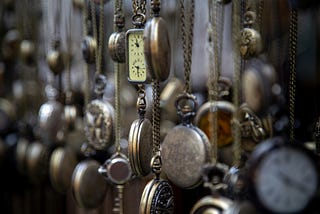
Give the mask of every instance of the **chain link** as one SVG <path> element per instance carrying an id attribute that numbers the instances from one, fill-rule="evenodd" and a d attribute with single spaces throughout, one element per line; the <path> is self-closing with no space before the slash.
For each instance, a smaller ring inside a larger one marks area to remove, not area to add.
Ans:
<path id="1" fill-rule="evenodd" d="M 89 102 L 90 98 L 90 86 L 89 75 L 89 71 L 88 64 L 86 63 L 84 63 L 84 83 L 84 103 L 86 107 Z M 87 22 L 89 17 L 88 16 L 88 11 L 87 2 L 88 1 L 84 0 L 85 1 L 84 6 L 82 12 L 82 25 L 83 35 L 84 37 L 88 35 L 88 33 Z"/>
<path id="2" fill-rule="evenodd" d="M 295 138 L 295 105 L 296 83 L 296 66 L 297 46 L 297 42 L 298 20 L 298 14 L 297 9 L 295 9 L 291 8 L 290 12 L 290 16 L 289 37 L 289 67 L 290 71 L 289 94 L 289 113 L 290 135 L 290 142 L 294 142 Z"/>
<path id="3" fill-rule="evenodd" d="M 98 73 L 102 73 L 102 67 L 103 63 L 102 62 L 103 54 L 104 38 L 104 4 L 103 0 L 100 0 L 99 9 L 99 31 L 98 46 L 97 65 L 98 67 L 96 68 Z"/>
<path id="4" fill-rule="evenodd" d="M 234 82 L 233 103 L 236 110 L 235 111 L 233 118 L 233 136 L 234 140 L 233 147 L 234 159 L 234 163 L 235 167 L 240 165 L 241 153 L 241 134 L 239 118 L 240 118 L 239 111 L 238 112 L 240 101 L 240 85 L 241 65 L 241 61 L 240 52 L 237 50 L 235 50 L 239 37 L 240 33 L 241 21 L 241 16 L 243 8 L 241 5 L 240 1 L 233 1 L 232 4 L 232 40 L 234 49 L 233 52 L 234 69 L 233 76 Z"/>
<path id="5" fill-rule="evenodd" d="M 132 6 L 134 15 L 136 15 L 140 13 L 141 14 L 146 14 L 146 0 L 133 0 L 132 2 Z"/>
<path id="6" fill-rule="evenodd" d="M 152 129 L 153 149 L 153 156 L 156 156 L 160 151 L 160 123 L 161 119 L 160 110 L 160 85 L 159 80 L 153 80 L 152 83 L 153 102 L 152 115 Z"/>
<path id="7" fill-rule="evenodd" d="M 191 93 L 190 76 L 191 72 L 192 56 L 193 36 L 194 16 L 195 1 L 191 0 L 190 10 L 188 14 L 187 15 L 185 11 L 184 0 L 180 0 L 180 16 L 182 39 L 183 54 L 184 66 L 185 86 L 185 92 L 187 93 Z M 186 22 L 186 16 L 189 16 L 189 19 L 187 23 Z M 189 24 L 188 28 L 187 30 L 187 24 Z"/>

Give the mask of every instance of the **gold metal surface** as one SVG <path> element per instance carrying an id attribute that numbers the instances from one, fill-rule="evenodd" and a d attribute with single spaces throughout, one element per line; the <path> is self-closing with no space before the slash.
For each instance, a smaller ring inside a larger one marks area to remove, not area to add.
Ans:
<path id="1" fill-rule="evenodd" d="M 97 172 L 100 165 L 97 161 L 93 160 L 86 160 L 77 164 L 76 168 L 74 170 L 72 176 L 72 190 L 73 196 L 78 206 L 80 207 L 89 209 L 96 208 L 103 202 L 108 186 L 103 176 Z"/>
<path id="2" fill-rule="evenodd" d="M 124 63 L 125 61 L 125 32 L 115 32 L 110 35 L 108 44 L 108 48 L 111 58 L 115 61 L 120 63 Z"/>
<path id="3" fill-rule="evenodd" d="M 249 28 L 245 28 L 241 30 L 239 45 L 240 47 L 239 46 L 240 53 L 243 58 L 248 58 L 256 56 L 261 52 L 262 48 L 262 44 L 261 37 L 259 32 L 253 29 Z"/>
<path id="4" fill-rule="evenodd" d="M 56 148 L 51 155 L 49 170 L 49 172 L 51 183 L 56 190 L 63 193 L 67 191 L 71 185 L 71 179 L 73 171 L 77 163 L 77 161 L 76 154 L 69 148 Z"/>
<path id="5" fill-rule="evenodd" d="M 190 213 L 191 214 L 220 214 L 225 212 L 229 209 L 230 209 L 232 205 L 232 201 L 230 199 L 222 197 L 218 197 L 206 196 L 198 201 L 193 207 Z"/>
<path id="6" fill-rule="evenodd" d="M 145 27 L 144 34 L 144 52 L 146 59 L 146 64 L 148 68 L 148 72 L 150 73 L 152 79 L 157 79 L 160 81 L 165 81 L 168 77 L 170 73 L 171 57 L 171 49 L 168 30 L 167 31 L 167 26 L 165 20 L 160 17 L 154 17 L 149 21 L 148 21 Z"/>

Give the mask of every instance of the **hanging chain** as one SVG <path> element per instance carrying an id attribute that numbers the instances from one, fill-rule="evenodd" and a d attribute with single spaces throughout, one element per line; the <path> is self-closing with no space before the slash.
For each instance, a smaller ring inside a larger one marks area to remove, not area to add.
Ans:
<path id="1" fill-rule="evenodd" d="M 123 66 L 121 66 L 119 62 L 114 61 L 115 82 L 116 86 L 115 87 L 115 140 L 116 152 L 119 153 L 121 152 L 121 147 L 120 143 L 121 137 L 121 122 L 120 118 L 121 112 L 120 91 L 120 86 L 121 82 L 120 81 L 121 77 L 121 73 L 123 73 Z M 121 30 L 124 25 L 124 18 L 122 10 L 122 0 L 116 0 L 114 4 L 114 30 L 121 31 Z M 123 23 L 119 23 L 118 20 L 123 21 Z M 121 195 L 120 193 L 117 195 Z"/>
<path id="2" fill-rule="evenodd" d="M 60 44 L 59 45 L 60 35 L 61 18 L 61 0 L 57 0 L 56 3 L 56 10 L 54 16 L 54 33 L 53 44 L 52 44 L 54 48 L 57 48 Z"/>
<path id="3" fill-rule="evenodd" d="M 218 129 L 218 114 L 215 103 L 218 100 L 219 96 L 218 97 L 219 92 L 218 81 L 220 75 L 221 63 L 222 40 L 223 28 L 223 8 L 222 3 L 218 0 L 208 0 L 209 10 L 209 24 L 208 28 L 209 38 L 209 48 L 208 46 L 209 54 L 209 76 L 207 84 L 210 104 L 210 111 L 209 122 L 211 127 L 212 127 L 211 131 L 211 135 L 210 142 L 212 146 L 212 163 L 216 163 L 218 156 L 217 149 L 218 151 L 218 135 L 217 137 Z"/>
<path id="4" fill-rule="evenodd" d="M 98 43 L 98 52 L 97 63 L 98 68 L 96 68 L 99 74 L 102 73 L 102 60 L 103 56 L 104 34 L 104 5 L 103 0 L 100 0 L 99 9 L 99 16 L 100 14 L 99 21 L 99 38 L 97 39 Z"/>
<path id="5" fill-rule="evenodd" d="M 262 34 L 262 25 L 264 9 L 264 0 L 259 0 L 257 4 L 258 4 L 258 15 L 257 13 L 258 17 L 257 26 L 257 31 L 261 32 L 259 33 Z"/>
<path id="6" fill-rule="evenodd" d="M 289 113 L 290 135 L 290 142 L 294 142 L 295 138 L 295 132 L 294 134 L 295 124 L 295 105 L 296 83 L 296 66 L 297 46 L 297 42 L 298 20 L 298 13 L 297 9 L 291 8 L 290 12 L 290 16 L 289 37 L 289 67 L 290 71 L 289 94 Z"/>
<path id="7" fill-rule="evenodd" d="M 73 8 L 70 4 L 69 9 L 68 7 L 64 7 L 67 9 L 66 14 L 68 14 L 68 20 L 65 25 L 66 29 L 65 28 L 66 32 L 67 52 L 67 65 L 66 80 L 67 78 L 66 87 L 66 104 L 70 104 L 71 103 L 72 95 L 72 90 L 71 73 L 71 69 L 72 43 L 72 20 L 71 20 L 73 16 Z"/>
<path id="8" fill-rule="evenodd" d="M 90 98 L 90 86 L 89 75 L 89 71 L 88 64 L 86 63 L 84 63 L 84 84 L 84 106 L 87 106 L 89 102 Z M 82 25 L 83 35 L 84 37 L 88 35 L 87 20 L 88 22 L 88 13 L 87 0 L 84 0 L 84 6 L 82 10 Z"/>
<path id="9" fill-rule="evenodd" d="M 133 0 L 132 2 L 132 6 L 134 15 L 141 14 L 146 14 L 146 0 Z"/>
<path id="10" fill-rule="evenodd" d="M 183 54 L 184 66 L 185 86 L 185 92 L 187 93 L 191 93 L 190 76 L 191 72 L 192 56 L 193 36 L 194 16 L 195 1 L 191 0 L 191 4 L 189 13 L 187 15 L 185 12 L 184 0 L 180 0 L 180 16 L 182 39 Z M 189 15 L 189 19 L 190 20 L 186 21 L 186 16 Z M 189 24 L 188 28 L 187 30 L 187 24 Z"/>
<path id="11" fill-rule="evenodd" d="M 241 139 L 240 124 L 239 120 L 240 116 L 238 111 L 240 102 L 240 81 L 241 69 L 241 61 L 240 52 L 234 49 L 237 47 L 237 44 L 240 33 L 241 21 L 241 17 L 240 15 L 242 11 L 240 1 L 233 1 L 232 4 L 232 39 L 234 51 L 233 49 L 234 70 L 233 75 L 234 82 L 233 103 L 236 110 L 233 117 L 233 134 L 234 140 L 233 147 L 234 159 L 234 163 L 235 167 L 240 165 L 241 153 Z"/>
<path id="12" fill-rule="evenodd" d="M 160 108 L 160 85 L 159 80 L 153 80 L 152 83 L 153 102 L 152 115 L 152 129 L 153 149 L 153 155 L 156 156 L 160 151 L 160 123 L 161 119 Z"/>

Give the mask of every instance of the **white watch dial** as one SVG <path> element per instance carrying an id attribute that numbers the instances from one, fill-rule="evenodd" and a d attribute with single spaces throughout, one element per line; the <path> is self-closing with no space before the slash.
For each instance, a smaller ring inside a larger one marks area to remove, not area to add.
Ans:
<path id="1" fill-rule="evenodd" d="M 303 153 L 296 149 L 289 147 L 284 147 L 273 151 L 264 158 L 256 175 L 255 185 L 257 195 L 265 207 L 274 212 L 281 213 L 290 213 L 302 211 L 307 205 L 316 192 L 318 184 L 318 179 L 316 170 L 313 163 L 306 154 Z"/>

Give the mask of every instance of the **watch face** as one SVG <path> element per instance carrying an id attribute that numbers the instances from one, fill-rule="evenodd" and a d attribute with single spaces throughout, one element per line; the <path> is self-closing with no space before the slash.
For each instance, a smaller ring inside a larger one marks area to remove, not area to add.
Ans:
<path id="1" fill-rule="evenodd" d="M 260 202 L 264 207 L 273 212 L 280 213 L 294 213 L 303 211 L 307 206 L 317 191 L 318 183 L 318 175 L 314 164 L 307 154 L 293 147 L 281 147 L 275 150 L 274 150 L 264 158 L 263 158 L 259 168 L 256 173 L 255 180 L 255 189 Z"/>
<path id="2" fill-rule="evenodd" d="M 130 82 L 134 82 L 141 83 L 146 81 L 147 75 L 145 62 L 144 49 L 143 33 L 143 29 L 132 29 L 127 32 L 127 56 L 128 74 L 129 74 L 128 78 Z"/>

